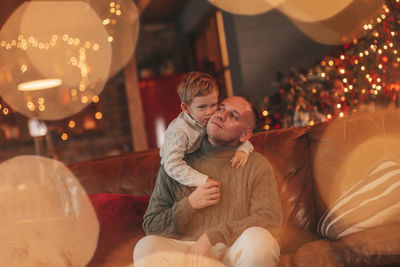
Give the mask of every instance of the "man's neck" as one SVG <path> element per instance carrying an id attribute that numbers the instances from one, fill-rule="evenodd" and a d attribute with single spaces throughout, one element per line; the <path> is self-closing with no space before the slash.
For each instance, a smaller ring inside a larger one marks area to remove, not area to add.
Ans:
<path id="1" fill-rule="evenodd" d="M 239 140 L 235 140 L 234 142 L 229 142 L 231 143 L 227 142 L 221 141 L 211 137 L 212 136 L 207 136 L 208 140 L 210 144 L 216 147 L 225 146 L 235 146 L 239 144 Z"/>

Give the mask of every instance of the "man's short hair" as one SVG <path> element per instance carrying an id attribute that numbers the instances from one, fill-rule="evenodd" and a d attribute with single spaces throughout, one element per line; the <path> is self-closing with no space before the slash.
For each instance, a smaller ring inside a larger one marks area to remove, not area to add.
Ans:
<path id="1" fill-rule="evenodd" d="M 181 83 L 178 87 L 177 92 L 179 96 L 181 101 L 187 104 L 191 104 L 194 97 L 207 95 L 214 91 L 214 90 L 218 92 L 218 87 L 216 82 L 214 78 L 210 74 L 201 72 L 188 72 Z"/>
<path id="2" fill-rule="evenodd" d="M 242 93 L 240 93 L 235 96 L 238 96 L 242 98 L 248 102 L 248 103 L 251 107 L 252 111 L 252 119 L 253 119 L 251 123 L 250 128 L 254 131 L 257 127 L 259 123 L 259 113 L 257 108 L 255 104 L 250 99 L 247 94 Z"/>

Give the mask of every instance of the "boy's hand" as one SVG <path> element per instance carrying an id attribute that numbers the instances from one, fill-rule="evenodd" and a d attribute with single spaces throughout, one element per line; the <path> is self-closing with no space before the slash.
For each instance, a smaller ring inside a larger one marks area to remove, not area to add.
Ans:
<path id="1" fill-rule="evenodd" d="M 236 150 L 234 155 L 232 159 L 231 160 L 232 165 L 230 166 L 237 168 L 244 167 L 247 162 L 248 158 L 248 154 L 240 150 Z"/>

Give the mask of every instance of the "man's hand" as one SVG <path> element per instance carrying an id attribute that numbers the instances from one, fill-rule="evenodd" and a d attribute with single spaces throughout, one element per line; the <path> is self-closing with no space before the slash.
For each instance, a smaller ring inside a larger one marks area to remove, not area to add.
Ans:
<path id="1" fill-rule="evenodd" d="M 192 254 L 199 255 L 203 256 L 207 254 L 207 253 L 211 247 L 212 246 L 209 240 L 207 235 L 204 232 L 197 241 L 189 248 L 188 253 Z"/>
<path id="2" fill-rule="evenodd" d="M 209 251 L 212 245 L 211 244 L 206 234 L 204 232 L 200 237 L 189 249 L 186 254 L 185 261 L 185 266 L 203 266 L 205 262 L 204 261 L 202 257 L 206 255 Z"/>
<path id="3" fill-rule="evenodd" d="M 248 154 L 240 150 L 236 150 L 234 155 L 232 159 L 231 158 L 232 167 L 237 167 L 235 168 L 244 167 L 247 162 L 249 156 L 248 155 Z"/>
<path id="4" fill-rule="evenodd" d="M 221 184 L 218 182 L 209 178 L 208 178 L 206 183 L 203 185 L 198 187 L 188 196 L 188 200 L 191 206 L 195 209 L 201 209 L 208 206 L 213 205 L 219 202 L 220 198 L 220 188 Z"/>

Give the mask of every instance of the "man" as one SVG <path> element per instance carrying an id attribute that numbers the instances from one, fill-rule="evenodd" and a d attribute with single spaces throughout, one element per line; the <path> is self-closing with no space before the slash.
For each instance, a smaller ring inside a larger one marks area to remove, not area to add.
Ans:
<path id="1" fill-rule="evenodd" d="M 279 259 L 279 247 L 276 238 L 281 228 L 282 212 L 275 181 L 270 164 L 263 156 L 257 153 L 251 153 L 245 167 L 237 169 L 230 166 L 230 160 L 239 144 L 250 139 L 256 123 L 256 117 L 251 106 L 243 97 L 231 97 L 224 100 L 211 118 L 207 126 L 207 135 L 198 151 L 186 156 L 185 159 L 190 166 L 216 179 L 196 188 L 182 185 L 169 177 L 161 167 L 150 203 L 145 215 L 143 226 L 148 235 L 137 243 L 134 253 L 134 266 L 183 266 L 195 260 L 194 266 L 205 265 L 208 258 L 218 260 L 228 266 L 275 266 Z"/>

